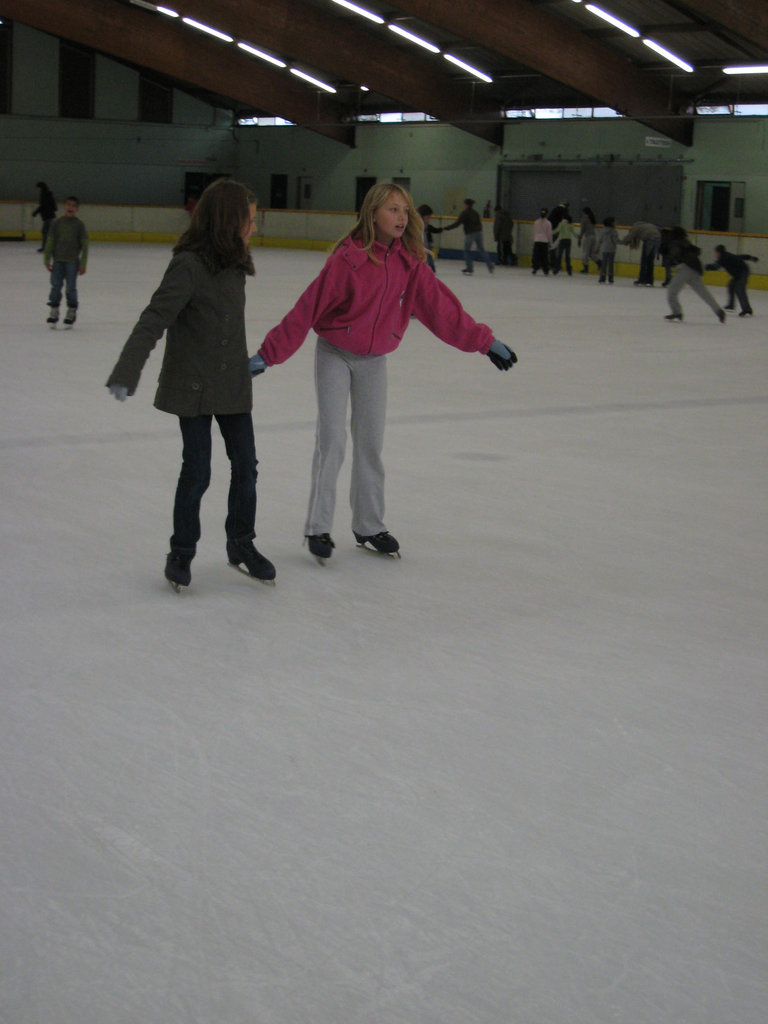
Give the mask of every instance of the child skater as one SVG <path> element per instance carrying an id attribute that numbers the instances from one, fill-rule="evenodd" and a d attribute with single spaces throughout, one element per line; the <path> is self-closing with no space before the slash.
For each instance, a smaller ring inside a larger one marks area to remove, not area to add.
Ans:
<path id="1" fill-rule="evenodd" d="M 612 215 L 603 220 L 604 227 L 599 240 L 600 274 L 598 281 L 603 284 L 607 279 L 610 284 L 614 284 L 614 270 L 616 249 L 618 242 L 618 232 L 615 226 L 615 219 Z"/>
<path id="2" fill-rule="evenodd" d="M 135 393 L 143 367 L 161 335 L 167 330 L 166 346 L 154 406 L 179 417 L 183 446 L 182 465 L 175 496 L 172 535 L 164 573 L 174 590 L 191 583 L 190 565 L 200 536 L 200 504 L 211 478 L 211 418 L 216 418 L 232 468 L 225 528 L 229 563 L 265 583 L 275 580 L 275 567 L 254 547 L 257 467 L 252 419 L 252 386 L 245 332 L 245 276 L 255 274 L 248 243 L 255 229 L 256 199 L 243 184 L 222 178 L 206 188 L 194 210 L 189 227 L 179 239 L 162 280 L 129 337 L 106 385 L 118 401 Z"/>
<path id="3" fill-rule="evenodd" d="M 463 351 L 486 353 L 498 368 L 506 371 L 517 361 L 514 352 L 494 338 L 490 328 L 471 319 L 455 296 L 426 265 L 423 241 L 423 224 L 407 191 L 391 182 L 372 186 L 365 198 L 356 224 L 333 248 L 323 269 L 280 323 L 269 332 L 250 365 L 254 374 L 288 359 L 302 344 L 311 328 L 318 334 L 315 363 L 318 416 L 311 491 L 305 529 L 310 551 L 321 563 L 330 556 L 335 545 L 331 537 L 338 474 L 346 451 L 346 407 L 351 399 L 353 454 L 351 486 L 352 529 L 358 544 L 392 556 L 399 552 L 399 542 L 387 531 L 384 521 L 384 471 L 382 461 L 386 398 L 386 356 L 399 346 L 412 314 L 441 340 Z"/>
<path id="4" fill-rule="evenodd" d="M 65 289 L 67 308 L 64 320 L 65 327 L 71 328 L 76 320 L 79 303 L 77 277 L 86 274 L 89 240 L 85 225 L 79 217 L 79 199 L 71 195 L 65 200 L 64 214 L 53 222 L 45 244 L 43 261 L 50 274 L 49 311 L 46 323 L 54 330 L 58 322 L 62 290 Z"/>

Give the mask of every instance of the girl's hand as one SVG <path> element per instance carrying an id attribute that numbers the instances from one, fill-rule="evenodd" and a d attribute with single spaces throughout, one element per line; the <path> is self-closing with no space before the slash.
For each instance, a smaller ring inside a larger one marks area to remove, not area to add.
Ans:
<path id="1" fill-rule="evenodd" d="M 267 369 L 267 365 L 261 356 L 257 353 L 250 358 L 249 363 L 249 367 L 252 378 L 262 373 Z"/>
<path id="2" fill-rule="evenodd" d="M 518 360 L 514 352 L 504 344 L 495 338 L 487 354 L 496 367 L 500 370 L 508 371 Z"/>

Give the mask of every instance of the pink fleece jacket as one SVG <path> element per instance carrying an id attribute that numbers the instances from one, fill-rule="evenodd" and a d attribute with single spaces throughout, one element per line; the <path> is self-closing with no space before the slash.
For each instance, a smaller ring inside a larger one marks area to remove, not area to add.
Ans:
<path id="1" fill-rule="evenodd" d="M 441 282 L 430 268 L 407 251 L 397 238 L 389 248 L 375 242 L 373 252 L 380 262 L 375 263 L 362 248 L 358 239 L 347 239 L 328 259 L 322 271 L 299 298 L 292 310 L 267 335 L 258 352 L 268 366 L 284 362 L 300 347 L 311 329 L 332 345 L 358 355 L 380 355 L 394 351 L 402 340 L 412 314 L 441 340 L 463 351 L 487 353 L 495 337 L 490 328 L 473 320 L 464 310 L 456 296 Z"/>

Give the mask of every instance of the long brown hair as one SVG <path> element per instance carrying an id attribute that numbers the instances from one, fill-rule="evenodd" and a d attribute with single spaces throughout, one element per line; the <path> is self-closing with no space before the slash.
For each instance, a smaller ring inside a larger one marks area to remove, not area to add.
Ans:
<path id="1" fill-rule="evenodd" d="M 401 240 L 404 247 L 418 259 L 422 261 L 427 260 L 423 239 L 423 222 L 408 191 L 401 186 L 390 182 L 380 182 L 370 188 L 364 199 L 355 225 L 333 245 L 331 252 L 335 252 L 349 237 L 359 238 L 363 248 L 374 262 L 379 262 L 373 254 L 373 246 L 376 239 L 375 233 L 374 216 L 379 207 L 385 203 L 393 191 L 399 193 L 407 204 L 408 212 L 408 223 Z"/>
<path id="2" fill-rule="evenodd" d="M 250 222 L 251 214 L 250 207 L 257 202 L 252 192 L 243 183 L 221 178 L 207 186 L 194 209 L 189 227 L 180 237 L 173 250 L 174 254 L 184 251 L 194 252 L 211 272 L 215 273 L 228 268 L 239 267 L 247 274 L 254 275 L 255 271 L 249 248 L 244 244 L 242 236 L 244 225 Z"/>

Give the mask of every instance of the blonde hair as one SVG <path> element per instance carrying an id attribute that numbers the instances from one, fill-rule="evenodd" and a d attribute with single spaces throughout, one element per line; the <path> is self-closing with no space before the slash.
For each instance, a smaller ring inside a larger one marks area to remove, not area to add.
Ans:
<path id="1" fill-rule="evenodd" d="M 387 200 L 393 192 L 399 193 L 407 205 L 408 213 L 408 223 L 401 239 L 403 247 L 420 261 L 426 261 L 426 252 L 423 241 L 424 228 L 422 219 L 415 207 L 409 192 L 401 186 L 390 182 L 380 182 L 370 188 L 364 199 L 356 222 L 352 228 L 333 245 L 331 253 L 335 252 L 346 240 L 353 237 L 359 239 L 364 250 L 372 261 L 379 263 L 373 252 L 373 247 L 376 240 L 374 220 L 375 213 Z"/>

